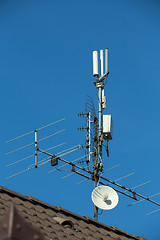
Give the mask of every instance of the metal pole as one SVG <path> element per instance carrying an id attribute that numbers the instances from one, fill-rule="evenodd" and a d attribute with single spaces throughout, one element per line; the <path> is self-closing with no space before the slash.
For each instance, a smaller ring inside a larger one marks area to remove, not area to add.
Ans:
<path id="1" fill-rule="evenodd" d="M 102 50 L 100 50 L 100 75 L 102 76 L 98 76 L 97 74 L 93 74 L 94 76 L 98 77 L 97 81 L 95 83 L 97 89 L 98 87 L 99 92 L 98 95 L 99 113 L 99 132 L 97 136 L 98 140 L 98 147 L 97 145 L 98 151 L 98 156 L 96 156 L 94 168 L 94 173 L 95 185 L 95 189 L 98 185 L 99 179 L 99 172 L 102 168 L 102 151 L 103 135 L 102 130 L 103 132 L 102 114 L 103 107 L 102 104 L 102 92 L 104 88 L 104 80 L 106 76 L 107 78 L 108 72 L 108 49 L 105 50 L 106 55 L 105 62 L 105 75 L 104 72 L 104 51 Z M 94 208 L 94 217 L 96 221 L 97 219 L 98 213 L 98 209 L 95 205 Z M 95 56 L 97 57 L 93 56 L 93 60 L 94 70 L 96 65 L 98 65 L 97 56 L 97 55 Z M 98 162 L 98 158 L 99 156 L 99 160 Z M 95 54 L 96 53 L 92 54 L 95 55 Z M 95 69 L 94 72 L 95 73 Z"/>
<path id="2" fill-rule="evenodd" d="M 95 149 L 96 151 L 94 155 L 94 187 L 96 188 L 98 184 L 98 176 L 97 178 L 98 172 L 97 166 L 98 160 L 98 134 L 97 127 L 98 119 L 96 118 L 94 119 L 95 123 L 95 137 L 94 135 L 96 144 L 95 147 Z M 98 220 L 98 209 L 94 204 L 94 219 L 97 220 Z"/>
<path id="3" fill-rule="evenodd" d="M 98 143 L 99 149 L 98 154 L 99 152 L 100 163 L 102 163 L 102 140 L 103 142 L 102 135 L 102 84 L 104 83 L 100 83 L 98 84 L 99 92 L 99 99 L 98 97 L 99 103 L 99 132 Z M 95 189 L 98 185 L 99 175 L 98 176 L 99 169 L 99 165 L 97 160 L 96 158 L 95 169 Z M 98 220 L 98 209 L 94 204 L 94 219 L 97 220 Z"/>
<path id="4" fill-rule="evenodd" d="M 38 166 L 37 153 L 37 130 L 35 130 L 35 168 L 39 167 Z"/>
<path id="5" fill-rule="evenodd" d="M 102 84 L 101 82 L 99 89 L 99 150 L 100 162 L 102 158 L 102 140 L 103 142 L 102 135 Z"/>
<path id="6" fill-rule="evenodd" d="M 91 131 L 90 126 L 91 122 L 90 117 L 90 113 L 89 111 L 88 121 L 89 131 L 88 129 L 89 135 L 89 163 L 90 161 L 90 154 L 91 150 L 90 152 L 91 139 Z"/>
<path id="7" fill-rule="evenodd" d="M 102 133 L 102 94 L 103 84 L 103 80 L 99 81 L 101 82 L 98 82 L 96 87 L 99 89 L 98 102 L 99 100 L 99 126 L 98 143 L 98 154 L 100 159 L 99 163 L 102 164 L 102 144 L 103 140 Z M 98 185 L 99 177 L 98 172 L 99 174 L 99 167 L 100 165 L 98 163 L 98 156 L 97 156 L 95 164 L 95 170 L 94 168 L 95 172 L 95 189 Z M 98 220 L 98 209 L 94 204 L 94 216 L 95 220 Z M 103 74 L 103 69 L 101 64 L 101 74 Z M 103 55 L 101 52 L 101 60 Z M 102 63 L 103 63 L 102 59 L 101 62 Z"/>
<path id="8" fill-rule="evenodd" d="M 102 163 L 102 143 L 103 139 L 102 136 L 102 91 L 103 85 L 103 81 L 102 79 L 99 83 L 98 81 L 96 86 L 99 90 L 98 98 L 99 106 L 99 125 L 98 142 L 98 155 L 96 158 L 94 169 L 95 184 L 94 185 L 95 189 L 98 185 L 99 175 L 98 176 L 99 170 L 99 165 L 100 167 L 99 162 L 101 165 Z M 98 209 L 94 204 L 94 219 L 97 220 L 98 218 Z M 98 157 L 99 155 L 100 160 L 98 163 Z"/>
<path id="9" fill-rule="evenodd" d="M 94 173 L 95 175 L 95 185 L 94 183 L 95 189 L 98 185 L 98 178 L 97 177 L 98 171 L 97 166 Z M 98 207 L 94 205 L 94 219 L 97 220 L 98 220 Z"/>

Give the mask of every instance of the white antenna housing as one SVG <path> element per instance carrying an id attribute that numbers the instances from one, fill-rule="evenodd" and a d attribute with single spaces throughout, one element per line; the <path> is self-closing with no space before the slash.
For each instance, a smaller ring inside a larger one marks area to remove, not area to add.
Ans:
<path id="1" fill-rule="evenodd" d="M 96 77 L 99 75 L 98 72 L 98 51 L 93 51 L 93 76 Z"/>
<path id="2" fill-rule="evenodd" d="M 104 61 L 103 52 L 105 51 L 101 50 L 100 51 L 100 56 L 101 70 L 101 76 L 103 76 L 104 72 L 103 70 L 104 66 Z"/>
<path id="3" fill-rule="evenodd" d="M 112 140 L 113 133 L 113 129 L 112 116 L 110 115 L 103 115 L 103 138 L 107 140 Z"/>
<path id="4" fill-rule="evenodd" d="M 105 73 L 108 73 L 108 48 L 106 48 L 105 51 Z"/>

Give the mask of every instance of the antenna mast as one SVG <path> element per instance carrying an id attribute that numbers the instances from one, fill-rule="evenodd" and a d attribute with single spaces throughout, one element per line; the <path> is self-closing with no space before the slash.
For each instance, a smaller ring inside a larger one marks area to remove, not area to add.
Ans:
<path id="1" fill-rule="evenodd" d="M 98 53 L 97 51 L 93 51 L 93 75 L 96 79 L 96 81 L 94 83 L 96 87 L 98 90 L 98 95 L 99 115 L 99 124 L 98 143 L 98 154 L 99 158 L 97 157 L 96 156 L 94 168 L 95 178 L 95 189 L 98 185 L 99 177 L 99 171 L 102 171 L 103 167 L 102 158 L 102 153 L 103 133 L 103 125 L 102 118 L 103 120 L 102 113 L 103 109 L 107 108 L 106 107 L 106 100 L 104 94 L 104 78 L 105 80 L 105 77 L 107 82 L 107 77 L 109 73 L 108 70 L 108 49 L 105 49 L 105 75 L 104 72 L 104 51 L 102 50 L 100 50 L 100 75 L 99 77 L 98 66 Z M 94 217 L 97 221 L 98 209 L 94 204 Z"/>
<path id="2" fill-rule="evenodd" d="M 52 167 L 55 167 L 51 172 L 58 170 L 62 171 L 61 168 L 67 166 L 71 166 L 71 170 L 63 170 L 66 171 L 70 171 L 71 173 L 63 177 L 64 178 L 76 173 L 76 174 L 85 178 L 83 182 L 87 180 L 91 180 L 95 182 L 94 185 L 95 188 L 92 193 L 92 200 L 94 204 L 94 217 L 96 221 L 98 218 L 98 208 L 105 210 L 113 209 L 118 204 L 118 196 L 115 190 L 120 194 L 122 194 L 136 201 L 136 202 L 129 205 L 130 206 L 141 202 L 145 200 L 151 202 L 160 207 L 160 203 L 154 201 L 150 198 L 160 194 L 160 192 L 149 197 L 144 196 L 134 191 L 134 189 L 150 182 L 150 181 L 140 184 L 140 185 L 129 188 L 119 184 L 118 181 L 132 175 L 133 173 L 127 175 L 117 179 L 118 180 L 110 180 L 102 176 L 102 174 L 120 165 L 117 165 L 107 170 L 103 171 L 102 147 L 106 148 L 107 156 L 109 156 L 108 145 L 108 141 L 112 139 L 112 120 L 111 115 L 106 115 L 102 114 L 103 110 L 106 109 L 106 98 L 104 94 L 104 87 L 107 81 L 108 73 L 108 49 L 105 49 L 105 64 L 104 61 L 104 51 L 100 49 L 100 76 L 98 70 L 98 52 L 93 50 L 93 75 L 95 78 L 94 84 L 98 90 L 98 96 L 99 114 L 98 118 L 96 117 L 95 110 L 92 98 L 88 96 L 85 112 L 77 115 L 85 117 L 86 123 L 86 127 L 79 128 L 79 130 L 86 130 L 86 146 L 77 145 L 55 154 L 47 152 L 47 151 L 65 144 L 63 143 L 51 147 L 45 150 L 39 149 L 39 142 L 40 142 L 66 130 L 63 129 L 38 140 L 38 131 L 64 120 L 64 118 L 27 133 L 7 141 L 8 143 L 34 132 L 34 142 L 31 143 L 9 152 L 7 154 L 11 154 L 30 146 L 34 144 L 35 148 L 34 154 L 23 158 L 7 165 L 7 167 L 17 163 L 19 163 L 34 156 L 34 164 L 29 165 L 27 169 L 12 175 L 6 178 L 7 179 L 28 171 L 32 169 L 40 167 L 46 164 L 50 163 Z M 86 148 L 84 156 L 73 160 L 74 161 L 68 161 L 61 158 L 64 156 L 83 148 Z M 42 153 L 50 157 L 38 161 L 38 155 Z M 59 161 L 65 163 L 65 164 L 57 168 L 58 163 Z M 158 209 L 147 214 L 147 215 L 159 211 L 160 209 Z M 84 167 L 79 166 L 80 163 L 88 165 Z M 107 140 L 107 145 L 105 146 L 102 141 Z M 113 188 L 106 186 L 109 184 L 113 184 Z M 78 164 L 74 164 L 76 160 Z M 92 160 L 94 164 L 90 164 Z M 105 74 L 104 71 L 104 64 L 105 66 Z M 100 184 L 103 186 L 98 186 Z"/>

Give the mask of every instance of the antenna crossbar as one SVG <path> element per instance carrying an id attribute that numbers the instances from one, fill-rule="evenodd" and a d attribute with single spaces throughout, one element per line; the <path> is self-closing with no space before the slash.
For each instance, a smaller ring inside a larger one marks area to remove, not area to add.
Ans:
<path id="1" fill-rule="evenodd" d="M 149 201 L 159 206 L 160 206 L 160 203 L 158 203 L 154 201 L 148 197 L 146 197 L 134 191 L 131 190 L 133 189 L 130 189 L 117 183 L 116 182 L 105 178 L 101 176 L 98 176 L 99 178 L 112 184 L 133 194 L 134 195 L 130 195 L 125 192 L 123 192 L 119 190 L 114 188 L 114 190 L 115 190 L 120 193 L 133 199 L 137 201 L 140 201 L 135 197 L 138 196 L 143 199 Z M 58 159 L 66 163 L 67 163 L 72 166 L 71 172 L 72 171 L 77 174 L 87 178 L 88 179 L 93 180 L 91 181 L 95 181 L 95 176 L 94 172 L 89 171 L 91 170 L 86 170 L 86 169 L 74 164 L 73 163 L 68 161 L 61 158 Z M 77 168 L 91 175 L 91 177 L 88 176 L 75 170 L 75 168 Z M 106 185 L 106 184 L 100 181 L 99 182 L 100 184 L 105 185 Z M 48 153 L 48 155 L 53 156 L 53 155 Z"/>
<path id="2" fill-rule="evenodd" d="M 158 203 L 154 201 L 148 197 L 146 197 L 134 191 L 133 191 L 130 189 L 117 183 L 114 181 L 112 181 L 101 176 L 100 178 L 106 181 L 111 183 L 112 184 L 116 185 L 116 186 L 128 191 L 129 192 L 133 194 L 132 198 L 135 200 L 137 200 L 136 197 L 136 195 L 144 199 L 145 200 L 149 201 L 159 206 L 160 206 L 160 203 Z M 126 194 L 124 192 L 121 194 Z"/>

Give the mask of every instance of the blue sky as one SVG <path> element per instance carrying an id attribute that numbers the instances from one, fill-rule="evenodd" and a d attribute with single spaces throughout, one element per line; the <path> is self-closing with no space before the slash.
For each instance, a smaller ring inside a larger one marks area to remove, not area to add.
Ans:
<path id="1" fill-rule="evenodd" d="M 34 135 L 32 134 L 10 143 L 6 144 L 5 141 L 63 118 L 67 119 L 37 133 L 39 139 L 66 128 L 65 131 L 40 143 L 39 148 L 45 149 L 59 144 L 67 143 L 50 151 L 55 154 L 78 144 L 84 144 L 84 134 L 76 129 L 83 125 L 83 119 L 79 119 L 77 114 L 83 110 L 87 94 L 93 98 L 96 110 L 98 106 L 97 95 L 92 74 L 92 51 L 109 48 L 109 76 L 105 91 L 107 98 L 107 108 L 104 113 L 112 114 L 114 125 L 114 136 L 109 145 L 110 155 L 109 159 L 103 153 L 104 168 L 108 169 L 120 163 L 120 166 L 111 171 L 104 173 L 104 177 L 114 180 L 133 172 L 134 175 L 118 182 L 130 188 L 152 179 L 151 183 L 137 189 L 137 192 L 147 196 L 160 192 L 159 155 L 160 116 L 159 111 L 160 96 L 159 92 L 160 86 L 159 78 L 160 74 L 160 2 L 155 0 L 137 1 L 128 0 L 70 1 L 10 1 L 0 2 L 0 70 L 1 86 L 0 90 L 1 112 L 0 124 L 1 128 L 0 175 L 0 184 L 25 195 L 30 195 L 54 205 L 58 205 L 78 214 L 93 217 L 93 208 L 90 196 L 93 189 L 93 183 L 88 181 L 77 185 L 76 183 L 84 179 L 76 175 L 62 179 L 68 173 L 56 171 L 48 175 L 48 171 L 52 170 L 49 164 L 39 168 L 6 180 L 5 178 L 24 169 L 35 162 L 33 157 L 22 162 L 9 167 L 5 166 L 24 157 L 34 154 L 34 145 L 7 156 L 6 153 L 34 141 Z M 107 225 L 113 225 L 135 235 L 140 235 L 151 240 L 156 240 L 160 238 L 158 227 L 160 212 L 146 216 L 145 214 L 159 208 L 148 201 L 130 207 L 126 206 L 133 202 L 128 198 L 120 195 L 119 205 L 113 210 L 104 212 L 99 216 L 99 220 Z M 84 155 L 80 150 L 72 154 L 66 155 L 65 159 L 71 161 Z M 154 200 L 160 203 L 160 196 L 156 196 Z"/>

